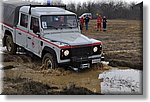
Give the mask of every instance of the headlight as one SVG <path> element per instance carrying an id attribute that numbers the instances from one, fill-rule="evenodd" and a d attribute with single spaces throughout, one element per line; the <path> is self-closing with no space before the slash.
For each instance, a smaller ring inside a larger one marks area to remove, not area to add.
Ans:
<path id="1" fill-rule="evenodd" d="M 69 54 L 69 50 L 65 50 L 64 52 L 64 56 L 68 56 Z"/>
<path id="2" fill-rule="evenodd" d="M 94 47 L 93 50 L 93 52 L 97 52 L 98 51 L 98 47 Z"/>
<path id="3" fill-rule="evenodd" d="M 102 51 L 102 45 L 98 46 L 100 47 L 100 51 Z"/>
<path id="4" fill-rule="evenodd" d="M 102 48 L 102 45 L 101 45 L 98 47 Z"/>

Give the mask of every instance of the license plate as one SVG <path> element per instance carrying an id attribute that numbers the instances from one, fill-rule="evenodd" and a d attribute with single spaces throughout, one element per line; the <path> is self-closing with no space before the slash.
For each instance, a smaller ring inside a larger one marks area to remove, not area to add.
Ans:
<path id="1" fill-rule="evenodd" d="M 100 63 L 101 60 L 99 59 L 93 59 L 92 62 L 92 64 L 96 63 Z"/>

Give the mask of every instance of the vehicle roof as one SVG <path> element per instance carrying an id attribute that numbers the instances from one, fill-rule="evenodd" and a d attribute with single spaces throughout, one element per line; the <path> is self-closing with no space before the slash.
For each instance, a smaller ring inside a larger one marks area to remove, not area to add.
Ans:
<path id="1" fill-rule="evenodd" d="M 71 14 L 75 15 L 75 13 L 69 11 L 62 8 L 56 7 L 31 7 L 31 15 L 39 16 L 44 15 L 73 15 Z M 21 12 L 29 13 L 30 6 L 22 6 L 20 9 Z"/>
<path id="2" fill-rule="evenodd" d="M 19 20 L 19 11 L 24 12 L 28 14 L 29 12 L 30 6 L 31 4 L 31 14 L 35 16 L 48 15 L 70 15 L 74 14 L 74 15 L 76 14 L 69 11 L 65 10 L 67 9 L 61 8 L 60 9 L 59 5 L 55 5 L 59 7 L 49 7 L 46 5 L 42 5 L 37 3 L 25 2 L 16 2 L 8 1 L 6 2 L 2 2 L 2 5 L 0 2 L 0 8 L 2 8 L 2 21 L 0 21 L 1 22 L 2 22 L 11 26 L 16 26 L 18 24 Z M 54 4 L 53 6 L 55 6 Z M 63 5 L 61 6 L 63 7 Z M 38 6 L 40 7 L 37 7 Z"/>

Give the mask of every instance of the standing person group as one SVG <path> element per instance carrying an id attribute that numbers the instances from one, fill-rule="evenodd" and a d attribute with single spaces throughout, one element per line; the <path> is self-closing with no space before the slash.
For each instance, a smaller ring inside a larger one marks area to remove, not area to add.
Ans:
<path id="1" fill-rule="evenodd" d="M 107 20 L 105 16 L 102 18 L 101 15 L 100 15 L 97 17 L 97 31 L 99 31 L 99 30 L 102 31 L 102 27 L 103 27 L 103 31 L 106 31 L 107 29 L 106 28 L 107 28 Z M 85 23 L 85 26 L 87 31 L 89 27 L 88 27 L 89 21 L 90 21 L 90 17 L 87 15 L 85 17 L 84 16 L 80 18 L 80 28 L 81 28 L 81 32 L 83 30 L 84 27 L 84 23 Z M 102 26 L 103 25 L 103 26 Z"/>
<path id="2" fill-rule="evenodd" d="M 82 31 L 84 27 L 84 22 L 85 24 L 86 29 L 87 31 L 89 27 L 88 26 L 90 19 L 90 18 L 87 14 L 84 18 L 84 16 L 80 18 L 80 27 L 81 31 Z"/>
<path id="3" fill-rule="evenodd" d="M 97 31 L 100 31 L 98 30 L 102 31 L 102 22 L 103 24 L 103 31 L 106 31 L 107 23 L 106 25 L 107 21 L 107 20 L 105 16 L 102 18 L 100 14 L 97 18 Z"/>

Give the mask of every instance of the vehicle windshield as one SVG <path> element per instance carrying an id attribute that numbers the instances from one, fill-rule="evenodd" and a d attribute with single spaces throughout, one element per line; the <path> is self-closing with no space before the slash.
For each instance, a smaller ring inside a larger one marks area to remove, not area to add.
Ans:
<path id="1" fill-rule="evenodd" d="M 41 24 L 43 29 L 68 29 L 77 28 L 78 26 L 77 19 L 76 21 L 76 16 L 74 15 L 49 15 L 47 16 L 46 14 L 45 16 L 41 16 Z"/>

